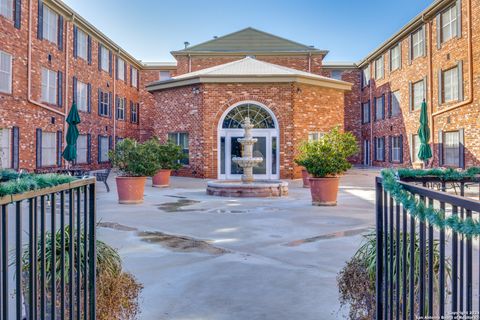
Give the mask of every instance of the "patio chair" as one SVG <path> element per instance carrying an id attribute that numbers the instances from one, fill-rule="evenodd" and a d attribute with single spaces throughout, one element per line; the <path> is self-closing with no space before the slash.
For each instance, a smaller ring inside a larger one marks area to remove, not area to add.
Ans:
<path id="1" fill-rule="evenodd" d="M 97 177 L 96 178 L 98 182 L 103 182 L 105 185 L 108 193 L 110 190 L 109 186 L 107 182 L 111 169 L 109 168 L 107 169 L 103 169 L 90 171 L 89 174 L 91 176 Z"/>

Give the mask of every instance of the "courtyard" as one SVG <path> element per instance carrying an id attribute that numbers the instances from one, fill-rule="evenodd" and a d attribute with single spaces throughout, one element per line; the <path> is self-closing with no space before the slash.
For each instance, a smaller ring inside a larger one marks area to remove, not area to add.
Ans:
<path id="1" fill-rule="evenodd" d="M 107 193 L 102 184 L 97 189 L 98 237 L 117 249 L 122 257 L 125 269 L 133 274 L 144 286 L 140 299 L 141 319 L 210 320 L 233 319 L 343 319 L 347 311 L 340 308 L 336 280 L 337 274 L 358 248 L 364 234 L 374 227 L 374 179 L 379 170 L 354 168 L 341 178 L 338 207 L 316 207 L 311 205 L 310 190 L 302 188 L 301 180 L 290 180 L 289 196 L 280 198 L 246 199 L 212 197 L 205 194 L 206 180 L 178 177 L 173 177 L 170 188 L 152 188 L 147 180 L 144 205 L 118 206 L 114 178 L 110 179 L 111 192 Z"/>

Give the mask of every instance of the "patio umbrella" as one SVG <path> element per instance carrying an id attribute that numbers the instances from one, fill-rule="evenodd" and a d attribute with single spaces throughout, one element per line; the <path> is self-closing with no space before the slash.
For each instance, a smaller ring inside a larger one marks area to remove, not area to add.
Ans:
<path id="1" fill-rule="evenodd" d="M 66 139 L 67 145 L 65 149 L 62 154 L 63 158 L 68 161 L 71 162 L 75 160 L 77 156 L 77 149 L 76 145 L 79 134 L 77 126 L 81 121 L 75 101 L 74 103 L 73 101 L 72 106 L 66 121 L 68 124 Z"/>
<path id="2" fill-rule="evenodd" d="M 426 162 L 432 157 L 432 153 L 431 148 L 429 144 L 430 138 L 430 132 L 428 124 L 428 120 L 427 105 L 424 100 L 421 106 L 420 126 L 418 130 L 418 134 L 420 142 L 420 147 L 418 155 L 419 159 Z"/>

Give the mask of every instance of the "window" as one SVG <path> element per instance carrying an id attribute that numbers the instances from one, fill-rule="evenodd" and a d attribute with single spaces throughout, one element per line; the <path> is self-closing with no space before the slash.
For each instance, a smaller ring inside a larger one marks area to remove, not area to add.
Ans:
<path id="1" fill-rule="evenodd" d="M 138 70 L 132 67 L 131 68 L 131 86 L 135 87 L 136 89 L 138 86 Z"/>
<path id="2" fill-rule="evenodd" d="M 131 123 L 139 124 L 138 123 L 138 118 L 139 104 L 137 103 L 131 103 L 131 118 L 130 116 Z"/>
<path id="3" fill-rule="evenodd" d="M 57 77 L 57 72 L 44 68 L 42 68 L 42 91 L 41 93 L 42 101 L 51 104 L 57 104 L 57 84 L 58 86 Z"/>
<path id="4" fill-rule="evenodd" d="M 11 168 L 11 150 L 12 144 L 11 139 L 12 135 L 10 129 L 0 129 L 0 168 Z"/>
<path id="5" fill-rule="evenodd" d="M 377 161 L 385 161 L 385 138 L 383 137 L 379 138 L 376 138 L 376 140 L 375 159 Z"/>
<path id="6" fill-rule="evenodd" d="M 79 29 L 77 29 L 77 56 L 85 60 L 89 59 L 88 58 L 88 37 L 86 33 Z"/>
<path id="7" fill-rule="evenodd" d="M 125 61 L 122 59 L 118 57 L 117 60 L 117 79 L 124 81 L 125 81 Z"/>
<path id="8" fill-rule="evenodd" d="M 398 69 L 401 68 L 401 43 L 399 43 L 391 49 L 390 50 L 390 71 L 393 71 Z"/>
<path id="9" fill-rule="evenodd" d="M 0 15 L 5 17 L 8 19 L 13 20 L 13 0 L 0 0 Z"/>
<path id="10" fill-rule="evenodd" d="M 99 147 L 98 145 L 99 151 L 98 149 L 99 157 L 99 162 L 101 163 L 110 161 L 109 160 L 108 154 L 109 148 L 109 138 L 106 136 L 99 136 Z"/>
<path id="11" fill-rule="evenodd" d="M 186 156 L 180 162 L 181 164 L 188 165 L 189 163 L 189 134 L 187 133 L 169 133 L 168 135 L 168 139 L 175 144 L 181 146 L 184 154 Z"/>
<path id="12" fill-rule="evenodd" d="M 420 149 L 421 142 L 418 134 L 416 134 L 412 136 L 412 147 L 411 147 L 413 155 L 412 153 L 412 156 L 413 162 L 421 162 L 421 161 L 418 156 Z"/>
<path id="13" fill-rule="evenodd" d="M 43 167 L 56 165 L 57 159 L 57 134 L 54 132 L 42 132 L 42 138 L 41 163 Z"/>
<path id="14" fill-rule="evenodd" d="M 375 98 L 375 119 L 376 121 L 384 119 L 384 96 L 379 97 Z"/>
<path id="15" fill-rule="evenodd" d="M 368 102 L 364 103 L 362 103 L 362 123 L 365 124 L 370 122 L 370 103 Z"/>
<path id="16" fill-rule="evenodd" d="M 242 129 L 243 122 L 246 117 L 250 117 L 251 122 L 255 129 L 264 129 L 275 128 L 276 126 L 275 122 L 270 113 L 262 107 L 255 104 L 241 104 L 232 109 L 225 117 L 223 121 L 222 128 L 225 129 Z"/>
<path id="17" fill-rule="evenodd" d="M 394 162 L 401 162 L 402 160 L 402 136 L 391 137 L 391 161 Z"/>
<path id="18" fill-rule="evenodd" d="M 443 101 L 441 102 L 446 102 L 455 101 L 459 100 L 459 76 L 458 67 L 455 67 L 448 70 L 442 72 L 442 85 Z"/>
<path id="19" fill-rule="evenodd" d="M 99 115 L 104 116 L 109 116 L 110 114 L 109 92 L 104 92 L 100 90 L 99 91 Z"/>
<path id="20" fill-rule="evenodd" d="M 117 97 L 117 109 L 116 113 L 118 121 L 119 120 L 125 120 L 125 114 L 126 102 L 126 98 L 121 98 Z"/>
<path id="21" fill-rule="evenodd" d="M 0 51 L 0 92 L 7 93 L 12 93 L 12 57 L 11 55 L 4 52 Z"/>
<path id="22" fill-rule="evenodd" d="M 101 54 L 101 67 L 103 71 L 108 72 L 110 71 L 110 54 L 109 50 L 104 47 L 105 46 L 100 46 Z"/>
<path id="23" fill-rule="evenodd" d="M 460 165 L 460 136 L 459 131 L 454 131 L 452 132 L 445 132 L 444 135 L 443 149 L 444 155 L 444 159 L 443 164 L 448 166 L 452 166 L 459 167 Z"/>
<path id="24" fill-rule="evenodd" d="M 334 79 L 338 80 L 342 80 L 342 72 L 343 74 L 342 70 L 332 70 L 331 73 L 331 78 Z"/>
<path id="25" fill-rule="evenodd" d="M 400 114 L 401 109 L 400 104 L 400 92 L 399 90 L 397 91 L 392 92 L 391 97 L 390 106 L 391 104 L 391 116 L 395 116 Z"/>
<path id="26" fill-rule="evenodd" d="M 412 98 L 411 96 L 412 102 L 412 110 L 419 110 L 423 101 L 425 98 L 425 82 L 426 81 L 422 80 L 417 82 L 412 85 Z"/>
<path id="27" fill-rule="evenodd" d="M 370 82 L 370 70 L 369 65 L 362 70 L 362 88 L 368 86 Z"/>
<path id="28" fill-rule="evenodd" d="M 321 139 L 324 135 L 324 133 L 320 132 L 310 132 L 308 135 L 308 141 L 317 141 Z"/>
<path id="29" fill-rule="evenodd" d="M 88 163 L 88 136 L 85 134 L 81 134 L 78 136 L 77 143 L 77 154 L 76 163 L 79 164 L 84 164 Z"/>
<path id="30" fill-rule="evenodd" d="M 159 80 L 162 81 L 168 80 L 171 79 L 171 75 L 170 71 L 160 71 L 159 76 Z"/>
<path id="31" fill-rule="evenodd" d="M 57 13 L 56 13 L 48 7 L 47 6 L 43 6 L 43 39 L 45 39 L 53 43 L 57 44 L 58 40 L 58 26 L 59 22 L 58 21 L 59 17 Z"/>
<path id="32" fill-rule="evenodd" d="M 425 44 L 424 31 L 423 27 L 414 32 L 411 36 L 411 46 L 413 46 L 409 49 L 411 50 L 411 55 L 412 59 L 416 59 L 417 57 L 424 56 L 425 52 Z"/>
<path id="33" fill-rule="evenodd" d="M 383 55 L 375 61 L 375 78 L 376 80 L 381 79 L 384 77 L 384 57 Z"/>
<path id="34" fill-rule="evenodd" d="M 441 32 L 440 36 L 441 40 L 441 44 L 451 39 L 452 38 L 457 36 L 457 6 L 454 6 L 441 13 L 440 18 Z"/>
<path id="35" fill-rule="evenodd" d="M 77 106 L 79 111 L 82 111 L 87 112 L 88 110 L 88 85 L 84 83 L 77 80 Z"/>

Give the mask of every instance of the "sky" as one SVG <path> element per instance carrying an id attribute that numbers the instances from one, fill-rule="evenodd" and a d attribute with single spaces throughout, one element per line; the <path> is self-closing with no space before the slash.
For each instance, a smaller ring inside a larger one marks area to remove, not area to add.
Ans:
<path id="1" fill-rule="evenodd" d="M 330 50 L 325 61 L 348 61 L 357 62 L 366 56 L 428 6 L 433 0 L 258 0 L 244 0 L 240 1 L 224 0 L 66 0 L 63 1 L 134 57 L 145 62 L 175 61 L 169 51 L 183 49 L 185 40 L 193 45 L 248 27 L 252 27 L 307 45 L 314 45 L 317 49 Z"/>

